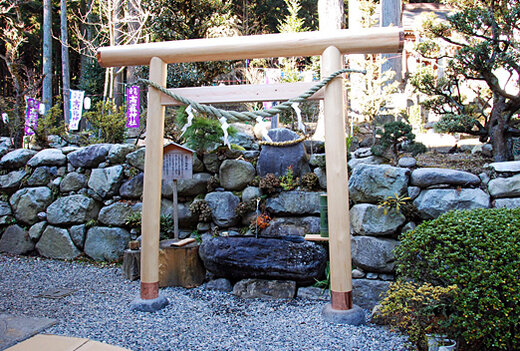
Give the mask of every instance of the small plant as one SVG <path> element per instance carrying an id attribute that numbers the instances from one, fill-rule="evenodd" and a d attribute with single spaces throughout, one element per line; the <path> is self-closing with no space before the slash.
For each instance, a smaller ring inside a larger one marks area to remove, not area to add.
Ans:
<path id="1" fill-rule="evenodd" d="M 451 285 L 446 287 L 434 286 L 428 283 L 418 284 L 406 281 L 398 281 L 391 284 L 380 305 L 378 312 L 375 316 L 375 321 L 388 324 L 394 328 L 409 335 L 409 341 L 420 351 L 427 350 L 426 334 L 449 334 L 449 329 L 445 328 L 453 310 L 452 304 L 457 293 L 457 285 Z"/>
<path id="2" fill-rule="evenodd" d="M 325 279 L 321 280 L 314 279 L 316 281 L 313 286 L 317 287 L 322 289 L 322 295 L 327 289 L 329 292 L 329 296 L 330 294 L 330 281 L 331 283 L 330 276 L 330 261 L 327 261 L 327 264 L 325 270 Z"/>
<path id="3" fill-rule="evenodd" d="M 267 214 L 264 213 L 259 215 L 255 218 L 253 218 L 249 227 L 249 230 L 256 235 L 258 235 L 260 231 L 261 230 L 265 229 L 270 225 L 271 217 Z"/>
<path id="4" fill-rule="evenodd" d="M 248 213 L 254 212 L 256 209 L 256 199 L 252 199 L 246 202 L 240 202 L 235 209 L 235 212 L 237 216 L 241 218 L 245 217 Z"/>
<path id="5" fill-rule="evenodd" d="M 285 175 L 281 176 L 280 179 L 280 185 L 285 191 L 289 191 L 295 189 L 299 184 L 299 178 L 295 178 L 292 165 L 287 168 Z"/>
<path id="6" fill-rule="evenodd" d="M 300 182 L 302 189 L 306 191 L 310 191 L 314 190 L 318 187 L 319 183 L 319 179 L 317 175 L 312 172 L 310 172 L 303 175 Z"/>
<path id="7" fill-rule="evenodd" d="M 250 186 L 259 187 L 261 178 L 258 176 L 256 176 L 252 179 L 254 180 L 251 180 L 249 184 Z"/>
<path id="8" fill-rule="evenodd" d="M 61 107 L 62 104 L 61 97 L 59 97 L 56 102 L 45 115 L 39 118 L 37 126 L 34 132 L 34 139 L 35 144 L 43 148 L 47 148 L 51 146 L 50 145 L 48 138 L 51 135 L 55 135 L 59 136 L 62 140 L 68 140 L 68 136 L 67 129 L 64 122 L 63 117 L 63 113 Z"/>
<path id="9" fill-rule="evenodd" d="M 259 187 L 262 193 L 270 195 L 271 194 L 273 194 L 277 192 L 279 187 L 280 187 L 280 181 L 278 177 L 271 173 L 269 173 L 260 179 L 259 183 Z"/>
<path id="10" fill-rule="evenodd" d="M 198 200 L 193 202 L 190 206 L 190 211 L 195 214 L 198 215 L 198 220 L 201 222 L 207 223 L 211 221 L 212 216 L 212 212 L 210 207 L 208 203 L 204 200 Z"/>
<path id="11" fill-rule="evenodd" d="M 90 220 L 85 223 L 85 227 L 88 229 L 89 229 L 97 225 L 97 221 L 96 219 L 92 219 Z"/>
<path id="12" fill-rule="evenodd" d="M 141 222 L 141 213 L 139 212 L 132 212 L 125 220 L 125 225 L 131 228 L 139 228 L 140 230 Z"/>
<path id="13" fill-rule="evenodd" d="M 209 179 L 207 183 L 207 192 L 212 192 L 220 186 L 220 183 L 218 178 L 216 175 L 212 175 Z"/>
<path id="14" fill-rule="evenodd" d="M 387 215 L 389 211 L 394 211 L 398 213 L 400 212 L 402 207 L 409 203 L 411 200 L 411 198 L 407 196 L 400 196 L 396 193 L 394 193 L 394 196 L 390 196 L 386 197 L 386 199 L 379 202 L 378 204 L 378 208 L 384 207 L 384 214 Z"/>
<path id="15" fill-rule="evenodd" d="M 9 200 L 9 195 L 5 193 L 0 193 L 0 201 L 4 201 L 5 202 Z"/>

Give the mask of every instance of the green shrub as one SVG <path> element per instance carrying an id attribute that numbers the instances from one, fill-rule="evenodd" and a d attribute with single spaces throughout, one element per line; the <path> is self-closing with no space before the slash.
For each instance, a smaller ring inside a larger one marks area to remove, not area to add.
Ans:
<path id="1" fill-rule="evenodd" d="M 412 131 L 412 127 L 406 123 L 401 121 L 394 122 L 391 122 L 384 124 L 382 132 L 378 131 L 379 138 L 376 140 L 376 144 L 371 149 L 372 153 L 377 156 L 383 156 L 389 154 L 392 159 L 394 164 L 397 164 L 398 158 L 402 151 L 406 151 L 411 152 L 414 156 L 418 154 L 426 151 L 426 147 L 423 144 L 415 142 L 415 135 Z"/>
<path id="2" fill-rule="evenodd" d="M 182 136 L 184 139 L 187 146 L 195 150 L 199 155 L 203 155 L 204 152 L 212 151 L 222 144 L 224 133 L 221 127 L 221 123 L 217 120 L 204 117 L 203 115 L 197 112 L 194 112 L 194 117 L 192 120 L 192 124 L 187 128 L 185 133 Z M 184 126 L 188 122 L 188 117 L 185 111 L 185 107 L 180 107 L 177 112 L 176 117 L 177 122 L 180 126 Z M 236 129 L 231 126 L 227 130 L 230 137 L 236 134 Z"/>
<path id="3" fill-rule="evenodd" d="M 389 324 L 392 328 L 408 334 L 410 342 L 419 350 L 427 350 L 427 345 L 426 334 L 438 334 L 450 336 L 449 330 L 445 330 L 452 312 L 453 300 L 457 293 L 457 286 L 453 285 L 446 287 L 434 286 L 428 283 L 424 283 L 421 285 L 411 282 L 403 281 L 397 281 L 391 284 L 373 319 L 374 322 Z"/>
<path id="4" fill-rule="evenodd" d="M 96 103 L 94 109 L 84 114 L 84 117 L 90 125 L 93 131 L 93 135 L 89 136 L 87 139 L 91 144 L 100 142 L 103 143 L 120 143 L 124 142 L 126 121 L 126 113 L 124 107 L 117 107 L 110 99 L 104 102 L 100 101 Z"/>
<path id="5" fill-rule="evenodd" d="M 475 209 L 477 210 L 451 211 L 433 220 L 422 223 L 414 230 L 402 234 L 401 243 L 396 250 L 396 265 L 398 273 L 417 282 L 427 282 L 444 287 L 457 284 L 459 292 L 454 301 L 454 313 L 449 322 L 449 329 L 466 350 L 516 350 L 520 349 L 520 256 L 520 209 Z"/>

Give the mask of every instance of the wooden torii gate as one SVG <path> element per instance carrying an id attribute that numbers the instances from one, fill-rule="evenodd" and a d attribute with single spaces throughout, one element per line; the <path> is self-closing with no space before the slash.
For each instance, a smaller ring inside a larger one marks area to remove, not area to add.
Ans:
<path id="1" fill-rule="evenodd" d="M 313 32 L 291 33 L 162 42 L 98 48 L 97 61 L 104 67 L 150 65 L 149 79 L 165 87 L 167 64 L 185 62 L 231 60 L 276 57 L 307 56 L 322 55 L 322 73 L 324 77 L 342 68 L 344 54 L 394 53 L 402 51 L 404 35 L 400 28 L 374 28 L 359 30 L 339 30 L 335 32 Z M 331 310 L 339 312 L 353 310 L 352 293 L 350 227 L 345 122 L 345 89 L 342 77 L 336 77 L 323 90 L 325 125 L 326 172 L 327 180 L 331 290 Z M 158 285 L 160 211 L 164 123 L 164 106 L 177 103 L 155 89 L 150 89 L 148 95 L 147 124 L 142 219 L 141 282 L 140 298 L 132 303 L 133 308 L 146 311 L 154 311 L 164 307 L 169 302 L 163 297 L 159 296 Z M 280 86 L 270 85 L 227 87 L 212 87 L 175 89 L 175 93 L 197 100 L 197 96 L 208 96 L 212 98 L 198 102 L 257 101 L 282 100 L 297 96 L 308 88 L 308 84 L 297 83 Z M 318 92 L 313 98 L 322 98 Z"/>

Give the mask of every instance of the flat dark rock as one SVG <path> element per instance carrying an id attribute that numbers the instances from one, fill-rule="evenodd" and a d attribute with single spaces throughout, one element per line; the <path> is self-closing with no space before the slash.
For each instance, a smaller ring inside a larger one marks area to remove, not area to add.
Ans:
<path id="1" fill-rule="evenodd" d="M 293 280 L 299 283 L 311 283 L 322 277 L 326 263 L 326 252 L 324 248 L 317 244 L 310 242 L 297 242 L 276 238 L 232 237 L 213 237 L 205 235 L 199 250 L 200 255 L 206 268 L 217 276 L 235 280 L 249 278 L 274 279 L 281 280 Z"/>

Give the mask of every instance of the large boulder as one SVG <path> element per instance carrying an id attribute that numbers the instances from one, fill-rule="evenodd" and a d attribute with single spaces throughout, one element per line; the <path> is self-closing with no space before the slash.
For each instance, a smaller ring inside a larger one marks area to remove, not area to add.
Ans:
<path id="1" fill-rule="evenodd" d="M 30 238 L 35 241 L 38 241 L 40 238 L 47 225 L 47 222 L 43 221 L 35 224 L 30 227 L 28 233 Z"/>
<path id="2" fill-rule="evenodd" d="M 72 195 L 59 198 L 47 208 L 47 219 L 50 224 L 59 225 L 70 225 L 86 223 L 88 221 L 97 217 L 100 208 L 96 201 L 88 197 L 81 195 Z"/>
<path id="3" fill-rule="evenodd" d="M 136 213 L 140 213 L 141 206 L 134 207 L 133 205 L 123 202 L 116 202 L 112 204 L 101 209 L 98 215 L 98 221 L 102 224 L 108 226 L 115 226 L 124 227 L 128 217 Z"/>
<path id="4" fill-rule="evenodd" d="M 260 189 L 257 187 L 249 186 L 245 188 L 242 193 L 242 200 L 243 202 L 247 202 L 254 199 L 255 200 L 261 197 Z"/>
<path id="5" fill-rule="evenodd" d="M 0 160 L 0 169 L 10 169 L 23 168 L 27 163 L 37 152 L 33 150 L 25 149 L 19 149 L 12 151 L 3 156 Z"/>
<path id="6" fill-rule="evenodd" d="M 376 203 L 390 196 L 402 196 L 406 194 L 410 172 L 409 169 L 393 167 L 388 165 L 370 165 L 362 164 L 355 168 L 349 181 L 349 189 L 350 199 L 356 203 Z"/>
<path id="7" fill-rule="evenodd" d="M 310 217 L 285 217 L 275 218 L 270 222 L 268 227 L 261 231 L 262 236 L 268 237 L 290 235 L 297 235 L 304 236 L 310 233 L 320 233 L 320 217 L 308 216 Z"/>
<path id="8" fill-rule="evenodd" d="M 366 271 L 370 272 L 389 273 L 393 272 L 395 265 L 395 258 L 393 252 L 398 244 L 398 241 L 391 239 L 386 239 L 368 236 L 354 236 L 351 241 L 352 247 L 352 260 L 354 265 Z"/>
<path id="9" fill-rule="evenodd" d="M 252 164 L 246 161 L 242 160 L 225 160 L 220 167 L 219 174 L 219 178 L 221 186 L 228 190 L 236 191 L 237 190 L 243 190 L 247 185 L 255 176 L 255 169 Z"/>
<path id="10" fill-rule="evenodd" d="M 291 165 L 295 176 L 300 176 L 305 164 L 307 164 L 307 156 L 304 144 L 302 142 L 294 145 L 281 147 L 265 145 L 262 148 L 257 164 L 257 169 L 258 175 L 263 176 L 269 173 L 272 173 L 278 176 L 284 175 Z M 275 142 L 281 142 L 295 140 L 299 138 L 298 134 L 288 129 L 282 128 L 278 128 L 276 129 L 271 129 L 268 133 L 269 137 Z"/>
<path id="11" fill-rule="evenodd" d="M 296 281 L 279 280 L 247 279 L 238 281 L 233 288 L 233 294 L 243 298 L 270 298 L 293 299 L 296 293 Z"/>
<path id="12" fill-rule="evenodd" d="M 102 198 L 106 198 L 117 194 L 124 175 L 124 168 L 120 165 L 104 168 L 97 168 L 92 170 L 88 183 L 88 187 L 91 189 Z"/>
<path id="13" fill-rule="evenodd" d="M 411 185 L 426 188 L 432 186 L 444 184 L 455 186 L 467 187 L 472 186 L 478 186 L 481 181 L 478 176 L 468 172 L 449 169 L 437 168 L 422 168 L 414 170 L 411 174 L 410 181 Z"/>
<path id="14" fill-rule="evenodd" d="M 137 150 L 126 155 L 126 161 L 132 166 L 137 168 L 142 171 L 144 171 L 145 159 L 145 148 L 141 148 Z"/>
<path id="15" fill-rule="evenodd" d="M 516 173 L 520 172 L 520 161 L 507 161 L 503 162 L 496 162 L 489 164 L 489 167 L 493 169 L 495 172 L 500 173 Z"/>
<path id="16" fill-rule="evenodd" d="M 417 208 L 422 219 L 432 219 L 450 210 L 458 210 L 480 208 L 490 208 L 490 196 L 480 189 L 473 189 L 463 188 L 461 189 L 435 189 L 423 190 L 414 201 L 414 204 Z"/>
<path id="17" fill-rule="evenodd" d="M 507 178 L 496 178 L 489 181 L 488 186 L 488 190 L 491 196 L 496 198 L 509 197 L 515 197 L 520 196 L 520 174 Z"/>
<path id="18" fill-rule="evenodd" d="M 82 148 L 67 154 L 67 158 L 71 165 L 75 167 L 94 168 L 98 166 L 102 162 L 104 162 L 111 148 L 111 144 L 97 144 Z"/>
<path id="19" fill-rule="evenodd" d="M 84 250 L 87 255 L 93 259 L 99 261 L 116 261 L 122 256 L 130 238 L 130 233 L 124 229 L 120 228 L 96 227 L 89 228 L 84 246 Z"/>
<path id="20" fill-rule="evenodd" d="M 119 193 L 123 198 L 134 199 L 139 199 L 143 193 L 144 175 L 143 171 L 127 181 L 123 183 L 119 189 Z"/>
<path id="21" fill-rule="evenodd" d="M 35 245 L 30 238 L 26 230 L 19 226 L 15 224 L 8 227 L 4 232 L 0 239 L 0 252 L 3 252 L 18 255 L 26 254 L 34 250 Z"/>
<path id="22" fill-rule="evenodd" d="M 87 229 L 85 224 L 81 224 L 79 225 L 75 225 L 70 227 L 69 232 L 71 238 L 73 242 L 78 248 L 83 249 L 86 235 Z"/>
<path id="23" fill-rule="evenodd" d="M 207 201 L 212 212 L 212 217 L 214 222 L 220 227 L 227 227 L 232 226 L 236 224 L 238 220 L 235 210 L 241 200 L 231 192 L 213 192 L 209 193 L 205 196 L 205 201 Z"/>
<path id="24" fill-rule="evenodd" d="M 0 175 L 0 189 L 9 192 L 19 188 L 23 180 L 27 173 L 23 170 L 16 170 L 18 171 L 13 171 L 5 175 Z"/>
<path id="25" fill-rule="evenodd" d="M 237 133 L 229 138 L 230 143 L 238 145 L 246 149 L 251 149 L 256 145 L 255 142 L 254 138 L 250 135 L 246 133 L 242 132 L 237 132 Z"/>
<path id="26" fill-rule="evenodd" d="M 312 283 L 321 278 L 324 272 L 327 256 L 325 249 L 319 245 L 311 242 L 294 242 L 287 240 L 271 238 L 239 237 L 213 237 L 209 235 L 204 235 L 199 251 L 201 257 L 207 270 L 219 277 L 225 277 L 232 280 L 250 278 L 293 280 L 300 283 Z"/>
<path id="27" fill-rule="evenodd" d="M 52 178 L 52 173 L 50 168 L 46 166 L 42 166 L 36 168 L 31 175 L 27 180 L 27 186 L 33 187 L 36 186 L 43 186 L 48 185 Z"/>
<path id="28" fill-rule="evenodd" d="M 129 144 L 116 144 L 111 146 L 111 148 L 108 154 L 107 159 L 110 163 L 111 164 L 119 164 L 125 162 L 126 156 L 130 153 L 134 151 L 135 151 L 136 147 L 135 145 Z"/>
<path id="29" fill-rule="evenodd" d="M 191 212 L 189 204 L 182 203 L 178 203 L 178 211 L 179 227 L 184 228 L 191 228 L 197 225 L 198 220 L 198 216 Z M 166 199 L 161 199 L 161 215 L 166 216 L 168 215 L 173 216 L 173 202 Z"/>
<path id="30" fill-rule="evenodd" d="M 195 196 L 206 192 L 208 182 L 211 177 L 210 173 L 195 173 L 191 179 L 182 179 L 177 182 L 177 191 L 179 196 Z M 165 197 L 172 198 L 173 190 L 172 181 L 166 182 L 168 183 L 163 182 L 162 187 L 162 196 Z"/>
<path id="31" fill-rule="evenodd" d="M 15 218 L 20 222 L 31 225 L 39 221 L 38 217 L 38 213 L 43 212 L 52 201 L 52 194 L 50 189 L 46 187 L 38 187 L 34 188 L 25 188 L 18 191 L 10 197 L 10 202 Z"/>
<path id="32" fill-rule="evenodd" d="M 85 175 L 80 173 L 75 172 L 71 172 L 66 175 L 63 179 L 60 184 L 60 192 L 64 192 L 64 193 L 73 191 L 77 191 L 85 187 L 87 183 L 87 179 Z"/>
<path id="33" fill-rule="evenodd" d="M 11 208 L 8 202 L 4 201 L 0 201 L 0 217 L 12 214 Z"/>
<path id="34" fill-rule="evenodd" d="M 352 291 L 355 304 L 363 308 L 371 310 L 382 300 L 382 296 L 389 289 L 390 283 L 389 281 L 374 280 L 366 279 L 353 279 L 352 282 L 353 287 Z"/>
<path id="35" fill-rule="evenodd" d="M 206 169 L 210 172 L 214 173 L 218 173 L 220 166 L 221 162 L 217 154 L 215 153 L 205 153 L 203 156 L 203 163 Z"/>
<path id="36" fill-rule="evenodd" d="M 379 236 L 393 234 L 406 222 L 405 216 L 400 212 L 393 209 L 389 210 L 385 213 L 385 209 L 372 204 L 355 204 L 350 211 L 352 229 L 355 234 L 362 235 Z"/>
<path id="37" fill-rule="evenodd" d="M 497 208 L 511 208 L 509 209 L 515 208 L 519 208 L 520 206 L 520 198 L 502 198 L 500 199 L 496 199 L 494 202 L 494 207 Z"/>
<path id="38" fill-rule="evenodd" d="M 281 193 L 276 197 L 266 199 L 266 207 L 269 212 L 275 215 L 320 215 L 320 192 L 291 191 Z"/>
<path id="39" fill-rule="evenodd" d="M 40 255 L 50 258 L 70 260 L 75 258 L 81 254 L 72 241 L 67 229 L 51 226 L 47 226 L 36 246 L 37 249 Z"/>
<path id="40" fill-rule="evenodd" d="M 67 158 L 60 149 L 44 149 L 32 157 L 26 164 L 32 167 L 45 166 L 61 166 L 66 164 Z"/>

